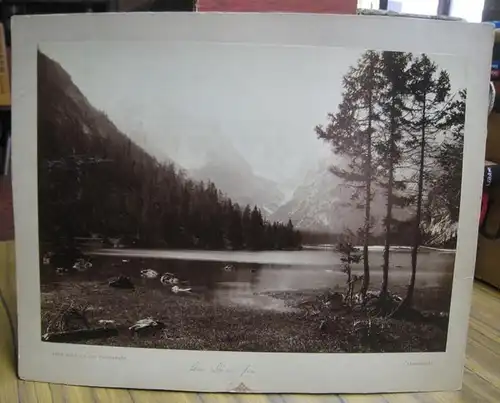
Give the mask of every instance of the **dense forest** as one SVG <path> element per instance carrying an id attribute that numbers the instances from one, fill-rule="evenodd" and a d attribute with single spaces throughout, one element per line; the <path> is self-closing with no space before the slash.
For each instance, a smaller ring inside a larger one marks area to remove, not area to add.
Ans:
<path id="1" fill-rule="evenodd" d="M 316 136 L 330 145 L 335 154 L 348 159 L 348 167 L 331 166 L 331 172 L 344 180 L 345 185 L 354 188 L 354 198 L 364 214 L 364 225 L 354 237 L 354 244 L 363 245 L 359 259 L 363 263 L 362 292 L 365 296 L 370 284 L 370 265 L 368 249 L 372 235 L 372 221 L 371 206 L 375 186 L 383 187 L 386 197 L 386 206 L 384 240 L 383 278 L 381 286 L 381 297 L 388 296 L 391 245 L 395 244 L 394 235 L 406 226 L 411 246 L 411 277 L 405 302 L 405 306 L 411 306 L 415 284 L 419 248 L 424 244 L 455 249 L 456 243 L 461 181 L 466 94 L 464 89 L 452 91 L 448 72 L 442 69 L 426 55 L 414 55 L 410 53 L 366 51 L 356 64 L 344 75 L 342 99 L 335 112 L 328 115 L 328 124 L 316 126 Z M 405 223 L 396 221 L 393 214 L 395 207 L 411 208 L 413 218 Z"/>
<path id="2" fill-rule="evenodd" d="M 39 226 L 41 243 L 59 246 L 73 243 L 76 238 L 102 238 L 140 247 L 194 248 L 201 249 L 295 249 L 301 246 L 301 236 L 291 223 L 273 223 L 265 220 L 260 210 L 254 206 L 240 206 L 220 192 L 213 183 L 194 182 L 172 163 L 158 161 L 124 135 L 105 115 L 92 106 L 60 65 L 39 51 L 38 56 L 38 139 Z"/>

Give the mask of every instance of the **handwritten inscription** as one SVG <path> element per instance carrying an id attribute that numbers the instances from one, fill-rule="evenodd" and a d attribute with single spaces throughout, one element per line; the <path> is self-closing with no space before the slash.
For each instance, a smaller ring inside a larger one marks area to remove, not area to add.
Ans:
<path id="1" fill-rule="evenodd" d="M 255 373 L 251 365 L 246 365 L 235 367 L 230 366 L 223 362 L 220 362 L 215 365 L 211 366 L 204 365 L 199 362 L 190 365 L 189 372 L 208 373 L 219 374 L 228 374 L 237 375 L 241 377 L 247 376 Z"/>
<path id="2" fill-rule="evenodd" d="M 66 353 L 60 352 L 53 352 L 52 355 L 58 357 L 70 358 L 77 359 L 102 360 L 117 360 L 119 361 L 126 360 L 126 357 L 124 356 L 105 355 L 99 354 L 91 354 L 70 352 Z"/>

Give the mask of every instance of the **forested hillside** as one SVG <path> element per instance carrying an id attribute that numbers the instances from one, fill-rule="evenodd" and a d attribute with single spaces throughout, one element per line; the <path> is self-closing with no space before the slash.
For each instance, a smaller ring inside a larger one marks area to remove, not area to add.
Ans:
<path id="1" fill-rule="evenodd" d="M 163 163 L 155 159 L 134 143 L 112 123 L 104 113 L 95 109 L 75 85 L 66 71 L 56 62 L 39 51 L 38 58 L 38 134 L 39 218 L 40 238 L 42 242 L 59 245 L 73 242 L 74 238 L 87 237 L 119 238 L 124 244 L 147 247 L 234 249 L 293 249 L 301 246 L 300 235 L 291 224 L 265 222 L 259 208 L 252 206 L 240 206 L 226 197 L 211 183 L 193 181 L 171 163 Z"/>

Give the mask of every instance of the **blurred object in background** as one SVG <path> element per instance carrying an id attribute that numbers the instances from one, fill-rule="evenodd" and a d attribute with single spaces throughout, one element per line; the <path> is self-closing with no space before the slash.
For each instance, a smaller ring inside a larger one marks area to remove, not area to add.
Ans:
<path id="1" fill-rule="evenodd" d="M 14 238 L 14 232 L 12 202 L 12 190 L 10 178 L 7 176 L 0 176 L 0 242 L 3 241 L 10 240 Z"/>
<path id="2" fill-rule="evenodd" d="M 495 24 L 496 29 L 495 42 L 492 54 L 492 59 L 491 72 L 490 79 L 495 91 L 495 99 L 493 107 L 493 111 L 496 113 L 500 113 L 500 104 L 499 100 L 500 90 L 500 34 L 500 21 L 490 21 Z"/>
<path id="3" fill-rule="evenodd" d="M 10 58 L 7 50 L 3 25 L 4 24 L 0 23 L 0 175 L 7 175 L 10 167 L 10 111 L 11 103 L 10 62 Z"/>
<path id="4" fill-rule="evenodd" d="M 431 16 L 438 15 L 459 18 L 471 22 L 480 22 L 482 19 L 484 0 L 358 0 L 358 8 L 369 9 L 378 9 L 401 13 Z"/>
<path id="5" fill-rule="evenodd" d="M 9 173 L 10 163 L 10 108 L 11 102 L 10 79 L 10 59 L 5 42 L 5 38 L 3 24 L 0 23 L 0 241 L 13 239 L 14 235 L 12 203 L 12 191 Z"/>
<path id="6" fill-rule="evenodd" d="M 72 14 L 70 13 L 105 12 L 114 11 L 116 8 L 115 3 L 117 0 L 31 0 L 0 0 L 0 22 L 2 22 L 5 28 L 5 33 L 7 46 L 10 46 L 10 18 L 14 15 L 33 14 L 31 15 L 44 14 Z"/>
<path id="7" fill-rule="evenodd" d="M 3 25 L 0 22 L 0 108 L 10 108 L 11 103 L 10 80 L 9 57 L 7 53 L 7 50 Z"/>
<path id="8" fill-rule="evenodd" d="M 438 10 L 439 0 L 387 0 L 388 5 L 387 10 L 392 11 L 403 13 L 413 14 L 428 15 L 436 15 Z"/>
<path id="9" fill-rule="evenodd" d="M 500 44 L 496 39 L 495 41 L 492 57 L 491 78 L 492 81 L 496 83 L 500 81 Z M 500 28 L 500 21 L 491 21 L 495 26 L 497 30 Z M 496 87 L 497 91 L 498 93 L 498 87 L 497 89 Z"/>
<path id="10" fill-rule="evenodd" d="M 357 8 L 360 9 L 379 9 L 380 7 L 380 1 L 378 0 L 358 0 L 357 3 Z"/>
<path id="11" fill-rule="evenodd" d="M 314 13 L 355 14 L 358 7 L 357 0 L 271 0 L 234 0 L 230 1 L 226 0 L 198 0 L 196 6 L 196 10 L 200 12 L 220 12 L 224 11 L 235 12 L 291 12 Z"/>
<path id="12" fill-rule="evenodd" d="M 480 0 L 479 2 L 483 4 L 482 15 L 482 21 L 495 21 L 500 20 L 500 2 L 497 0 Z M 468 0 L 464 0 L 470 3 L 474 3 L 474 1 Z"/>
<path id="13" fill-rule="evenodd" d="M 187 12 L 196 10 L 196 0 L 117 0 L 117 10 L 121 12 L 155 12 L 170 11 Z"/>

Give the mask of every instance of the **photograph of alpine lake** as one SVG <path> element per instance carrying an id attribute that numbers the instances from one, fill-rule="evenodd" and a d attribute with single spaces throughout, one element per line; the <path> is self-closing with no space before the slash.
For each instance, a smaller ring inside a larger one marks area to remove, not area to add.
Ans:
<path id="1" fill-rule="evenodd" d="M 42 340 L 48 342 L 168 349 L 262 352 L 331 353 L 441 352 L 446 350 L 460 201 L 466 91 L 466 69 L 451 56 L 361 49 L 247 44 L 94 41 L 73 43 L 46 43 L 39 46 L 37 64 L 37 105 L 38 199 Z"/>

